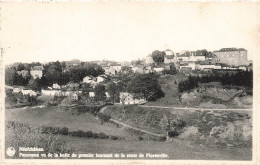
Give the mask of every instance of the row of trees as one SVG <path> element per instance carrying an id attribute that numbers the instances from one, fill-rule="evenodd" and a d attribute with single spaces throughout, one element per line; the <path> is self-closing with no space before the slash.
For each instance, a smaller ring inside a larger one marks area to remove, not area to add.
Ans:
<path id="1" fill-rule="evenodd" d="M 230 73 L 220 74 L 216 73 L 211 75 L 208 75 L 200 77 L 195 77 L 189 76 L 187 80 L 181 81 L 178 86 L 179 93 L 180 92 L 188 91 L 197 87 L 198 87 L 198 83 L 220 82 L 223 85 L 242 86 L 245 87 L 252 89 L 253 85 L 253 72 L 251 71 L 240 71 L 236 73 Z"/>
<path id="2" fill-rule="evenodd" d="M 21 63 L 8 69 L 6 69 L 5 74 L 5 80 L 7 85 L 14 85 L 25 86 L 29 85 L 29 81 L 37 81 L 37 84 L 41 85 L 37 87 L 41 88 L 43 86 L 48 86 L 57 83 L 60 85 L 64 85 L 71 81 L 77 83 L 79 83 L 84 77 L 89 76 L 95 76 L 95 77 L 99 75 L 104 74 L 104 71 L 100 65 L 82 62 L 80 65 L 69 67 L 71 68 L 66 68 L 66 64 L 64 62 L 60 63 L 59 61 L 56 62 L 51 62 L 47 64 L 43 65 L 44 69 L 43 72 L 43 76 L 40 81 L 41 82 L 38 82 L 40 80 L 32 80 L 32 78 L 30 74 L 31 67 L 41 65 L 40 63 L 24 64 Z"/>
<path id="3" fill-rule="evenodd" d="M 150 73 L 152 74 L 138 74 L 131 76 L 126 75 L 122 75 L 121 80 L 120 82 L 116 83 L 112 82 L 107 85 L 107 92 L 109 93 L 111 101 L 114 102 L 119 102 L 120 100 L 120 92 L 128 92 L 132 94 L 134 98 L 139 99 L 143 99 L 143 98 L 149 101 L 153 101 L 162 97 L 164 97 L 164 93 L 161 88 L 158 81 L 158 75 L 154 74 Z M 100 84 L 94 88 L 95 96 L 95 100 L 98 101 L 104 101 L 106 98 L 106 93 L 105 95 L 106 88 L 104 85 Z"/>

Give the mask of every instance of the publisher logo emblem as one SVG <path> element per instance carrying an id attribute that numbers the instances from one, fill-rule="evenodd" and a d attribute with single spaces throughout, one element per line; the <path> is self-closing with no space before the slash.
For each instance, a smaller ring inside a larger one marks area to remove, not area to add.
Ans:
<path id="1" fill-rule="evenodd" d="M 7 147 L 6 154 L 9 156 L 14 156 L 16 151 L 15 150 L 13 147 L 9 147 L 8 149 Z"/>

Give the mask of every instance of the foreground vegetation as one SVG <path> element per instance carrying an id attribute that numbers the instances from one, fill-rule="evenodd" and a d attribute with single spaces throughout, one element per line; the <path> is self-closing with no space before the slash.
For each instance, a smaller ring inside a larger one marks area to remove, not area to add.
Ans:
<path id="1" fill-rule="evenodd" d="M 149 108 L 137 106 L 125 106 L 126 111 L 124 112 L 122 111 L 122 107 L 118 106 L 108 107 L 104 112 L 109 115 L 113 118 L 124 122 L 136 127 L 158 133 L 167 134 L 171 137 L 181 139 L 194 141 L 204 145 L 213 145 L 211 144 L 222 146 L 234 146 L 238 147 L 240 146 L 251 147 L 252 141 L 252 129 L 251 112 L 244 112 L 222 111 L 211 111 L 177 110 L 166 110 L 162 108 Z"/>

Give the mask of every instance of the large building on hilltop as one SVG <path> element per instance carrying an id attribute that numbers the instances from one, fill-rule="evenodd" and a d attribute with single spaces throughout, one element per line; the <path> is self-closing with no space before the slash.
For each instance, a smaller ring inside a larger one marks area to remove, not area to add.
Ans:
<path id="1" fill-rule="evenodd" d="M 247 58 L 247 50 L 246 50 L 243 48 L 238 48 L 240 49 L 234 48 L 223 48 L 217 51 L 213 51 L 213 53 L 217 56 L 218 60 L 220 63 L 224 63 L 229 65 L 233 65 L 237 66 L 242 65 L 248 65 L 250 63 Z"/>

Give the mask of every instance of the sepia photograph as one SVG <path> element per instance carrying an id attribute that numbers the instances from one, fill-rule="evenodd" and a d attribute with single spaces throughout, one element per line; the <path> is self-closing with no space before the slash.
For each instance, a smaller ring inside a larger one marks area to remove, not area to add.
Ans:
<path id="1" fill-rule="evenodd" d="M 1 45 L 2 85 L 1 89 L 3 138 L 1 150 L 3 163 L 13 160 L 20 161 L 63 160 L 137 160 L 171 161 L 219 161 L 256 162 L 258 147 L 255 124 L 256 120 L 254 92 L 256 89 L 254 68 L 257 63 L 257 21 L 258 3 L 249 1 L 233 2 L 218 2 L 124 1 L 120 2 L 102 1 L 80 2 L 40 2 L 29 1 L 25 2 L 0 2 L 1 23 L 0 39 Z"/>

